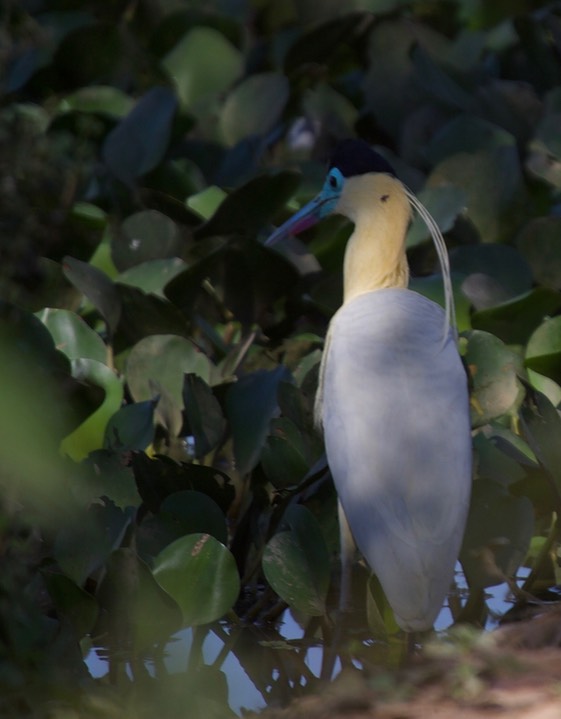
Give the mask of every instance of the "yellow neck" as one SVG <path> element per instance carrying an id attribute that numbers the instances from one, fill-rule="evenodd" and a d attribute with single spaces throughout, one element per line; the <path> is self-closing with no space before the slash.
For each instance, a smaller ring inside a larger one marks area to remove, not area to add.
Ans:
<path id="1" fill-rule="evenodd" d="M 345 254 L 344 267 L 344 302 L 362 293 L 389 287 L 406 287 L 409 279 L 409 271 L 405 251 L 405 237 L 411 214 L 410 204 L 399 181 L 389 175 L 373 174 L 348 178 L 335 211 L 345 215 L 355 223 L 355 230 L 349 239 Z"/>

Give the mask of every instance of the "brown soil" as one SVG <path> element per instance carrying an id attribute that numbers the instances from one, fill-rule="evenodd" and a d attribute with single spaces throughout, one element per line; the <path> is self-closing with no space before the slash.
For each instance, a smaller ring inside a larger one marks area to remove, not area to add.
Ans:
<path id="1" fill-rule="evenodd" d="M 348 673 L 340 677 L 323 692 L 300 699 L 284 709 L 268 709 L 259 716 L 263 719 L 561 719 L 561 612 L 558 608 L 545 612 L 533 620 L 509 625 L 490 634 L 460 633 L 448 643 L 440 641 L 429 646 L 405 668 L 397 672 L 383 670 L 367 678 L 361 673 Z"/>

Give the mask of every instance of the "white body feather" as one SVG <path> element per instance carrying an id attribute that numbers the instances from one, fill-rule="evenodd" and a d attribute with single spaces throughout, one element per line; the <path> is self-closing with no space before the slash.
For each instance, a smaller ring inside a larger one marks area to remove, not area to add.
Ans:
<path id="1" fill-rule="evenodd" d="M 380 581 L 400 626 L 409 632 L 431 628 L 450 586 L 465 526 L 471 485 L 471 450 L 467 382 L 452 332 L 443 343 L 444 310 L 426 298 L 402 287 L 365 292 L 346 302 L 332 319 L 325 348 L 316 407 L 317 418 L 323 424 L 327 457 L 339 497 L 358 547 Z"/>

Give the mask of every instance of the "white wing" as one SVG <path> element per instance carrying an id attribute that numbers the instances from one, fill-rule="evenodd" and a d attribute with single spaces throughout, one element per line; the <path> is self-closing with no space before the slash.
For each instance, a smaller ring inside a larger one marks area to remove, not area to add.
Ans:
<path id="1" fill-rule="evenodd" d="M 415 292 L 403 289 L 383 289 L 360 295 L 344 305 L 332 319 L 323 363 L 319 403 L 324 429 L 327 456 L 334 481 L 356 543 L 380 581 L 401 627 L 410 631 L 430 628 L 442 605 L 452 577 L 465 526 L 471 483 L 471 441 L 466 376 L 452 337 L 443 342 L 444 312 L 439 306 Z"/>

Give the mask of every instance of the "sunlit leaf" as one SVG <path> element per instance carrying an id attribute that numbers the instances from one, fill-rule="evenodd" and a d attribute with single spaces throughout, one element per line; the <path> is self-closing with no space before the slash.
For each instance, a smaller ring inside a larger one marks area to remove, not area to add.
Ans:
<path id="1" fill-rule="evenodd" d="M 68 310 L 50 308 L 46 308 L 39 313 L 39 317 L 48 329 L 53 337 L 57 348 L 65 354 L 69 359 L 88 358 L 104 363 L 107 359 L 107 347 L 99 335 L 89 327 L 80 316 Z"/>
<path id="2" fill-rule="evenodd" d="M 75 378 L 96 384 L 105 390 L 105 398 L 101 406 L 73 432 L 64 439 L 61 445 L 61 452 L 76 460 L 82 459 L 92 451 L 103 446 L 106 427 L 110 419 L 120 407 L 123 399 L 124 393 L 122 381 L 112 369 L 93 359 L 77 359 L 72 361 L 72 373 Z"/>

